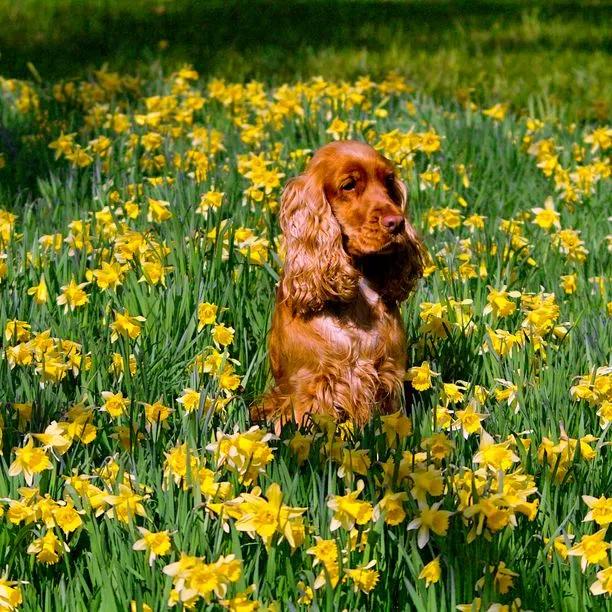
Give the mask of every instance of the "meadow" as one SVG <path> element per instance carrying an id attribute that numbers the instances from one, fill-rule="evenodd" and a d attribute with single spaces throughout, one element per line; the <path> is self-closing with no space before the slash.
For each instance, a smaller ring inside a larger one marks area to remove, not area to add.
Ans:
<path id="1" fill-rule="evenodd" d="M 272 72 L 283 56 L 275 41 L 248 66 L 248 45 L 209 72 L 163 45 L 137 59 L 126 51 L 81 68 L 60 48 L 55 70 L 44 41 L 56 31 L 51 21 L 78 4 L 56 0 L 56 13 L 0 4 L 0 14 L 17 11 L 40 31 L 19 52 L 17 19 L 0 36 L 15 69 L 0 79 L 0 605 L 0 610 L 159 610 L 174 609 L 283 610 L 610 610 L 612 493 L 610 438 L 612 415 L 610 229 L 612 129 L 608 121 L 605 32 L 594 20 L 583 30 L 584 15 L 541 20 L 528 10 L 493 29 L 486 19 L 459 45 L 441 44 L 434 61 L 458 67 L 427 81 L 427 54 L 413 55 L 408 76 L 388 49 L 354 64 L 350 50 L 321 49 L 286 63 L 301 76 Z M 284 251 L 277 216 L 283 183 L 300 172 L 316 147 L 341 137 L 366 140 L 395 162 L 410 194 L 409 213 L 430 252 L 425 276 L 402 309 L 410 344 L 405 411 L 377 417 L 362 430 L 317 416 L 299 430 L 288 425 L 277 438 L 268 424 L 251 421 L 248 410 L 268 385 L 266 335 Z M 475 82 L 468 66 L 478 32 L 484 37 L 533 34 L 537 42 L 522 64 L 549 53 L 544 32 L 583 40 L 583 80 L 567 78 L 571 56 L 561 52 L 522 81 L 514 79 L 512 50 L 500 50 L 497 75 L 486 51 L 474 57 L 481 70 Z M 172 5 L 160 2 L 151 19 L 170 18 Z M 89 37 L 101 28 L 93 5 Z"/>

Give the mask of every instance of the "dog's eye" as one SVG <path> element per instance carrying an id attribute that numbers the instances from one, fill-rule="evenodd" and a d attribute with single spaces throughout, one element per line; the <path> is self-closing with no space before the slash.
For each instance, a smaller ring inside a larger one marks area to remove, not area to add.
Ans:
<path id="1" fill-rule="evenodd" d="M 344 191 L 350 191 L 354 190 L 356 186 L 356 180 L 351 178 L 346 181 L 346 182 L 342 184 L 341 189 Z"/>
<path id="2" fill-rule="evenodd" d="M 395 175 L 388 175 L 385 179 L 386 188 L 391 196 L 395 199 L 398 195 L 398 190 Z"/>

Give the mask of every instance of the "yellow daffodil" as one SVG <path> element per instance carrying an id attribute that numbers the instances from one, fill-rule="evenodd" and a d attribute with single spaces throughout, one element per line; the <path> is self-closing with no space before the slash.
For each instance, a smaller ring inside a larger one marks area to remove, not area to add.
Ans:
<path id="1" fill-rule="evenodd" d="M 93 270 L 92 274 L 95 279 L 97 284 L 100 289 L 105 290 L 109 289 L 114 290 L 121 285 L 125 270 L 123 266 L 116 262 L 110 263 L 106 262 L 102 262 L 100 269 Z"/>
<path id="2" fill-rule="evenodd" d="M 0 609 L 6 610 L 10 612 L 17 610 L 22 603 L 23 599 L 19 582 L 14 581 L 10 581 L 5 578 L 0 578 Z"/>
<path id="3" fill-rule="evenodd" d="M 151 567 L 158 556 L 165 556 L 171 550 L 171 541 L 169 531 L 152 532 L 142 527 L 136 527 L 142 536 L 142 538 L 136 541 L 132 546 L 133 550 L 141 551 L 145 551 L 149 553 L 148 562 Z"/>
<path id="4" fill-rule="evenodd" d="M 41 275 L 38 285 L 36 285 L 28 289 L 28 295 L 33 296 L 35 302 L 40 305 L 45 303 L 48 301 L 49 297 L 47 286 L 45 281 L 44 276 Z"/>
<path id="5" fill-rule="evenodd" d="M 283 494 L 278 484 L 274 483 L 266 490 L 265 497 L 244 492 L 240 497 L 241 501 L 239 506 L 240 516 L 236 523 L 236 530 L 245 531 L 253 537 L 255 533 L 260 536 L 268 549 L 271 545 L 273 536 L 277 533 L 286 539 L 292 548 L 300 545 L 304 535 L 302 520 L 301 516 L 307 508 L 293 508 L 282 504 Z"/>
<path id="6" fill-rule="evenodd" d="M 28 486 L 32 485 L 34 475 L 40 473 L 53 467 L 45 451 L 41 448 L 34 447 L 31 436 L 23 447 L 14 449 L 15 455 L 15 459 L 9 468 L 8 475 L 12 477 L 22 474 Z"/>
<path id="7" fill-rule="evenodd" d="M 29 546 L 27 550 L 28 554 L 35 555 L 38 561 L 47 565 L 52 565 L 57 563 L 64 552 L 69 552 L 69 547 L 57 537 L 51 529 L 41 537 L 34 540 Z"/>
<path id="8" fill-rule="evenodd" d="M 375 508 L 372 519 L 377 520 L 378 516 L 382 515 L 386 524 L 393 526 L 398 525 L 404 521 L 406 517 L 406 513 L 404 509 L 403 503 L 408 497 L 407 493 L 403 492 L 395 493 L 387 492 Z"/>
<path id="9" fill-rule="evenodd" d="M 198 317 L 198 331 L 201 331 L 206 325 L 210 325 L 215 323 L 218 310 L 218 306 L 207 302 L 203 302 L 198 305 L 198 309 L 197 313 Z"/>
<path id="10" fill-rule="evenodd" d="M 410 418 L 405 415 L 402 411 L 398 411 L 392 414 L 382 416 L 381 421 L 382 429 L 385 434 L 387 443 L 390 448 L 395 448 L 398 441 L 401 441 L 412 434 L 412 422 Z"/>
<path id="11" fill-rule="evenodd" d="M 109 325 L 112 331 L 111 342 L 116 342 L 120 336 L 122 336 L 133 340 L 140 336 L 142 325 L 146 320 L 143 316 L 130 316 L 129 312 L 126 309 L 123 314 L 115 310 L 115 321 Z"/>
<path id="12" fill-rule="evenodd" d="M 491 436 L 482 429 L 479 450 L 473 457 L 474 463 L 481 464 L 496 471 L 498 470 L 507 471 L 511 468 L 514 463 L 519 461 L 518 457 L 509 447 L 509 442 L 504 442 L 496 444 Z"/>
<path id="13" fill-rule="evenodd" d="M 496 121 L 501 122 L 505 117 L 508 110 L 508 104 L 498 103 L 491 107 L 482 111 L 484 115 L 488 116 Z"/>
<path id="14" fill-rule="evenodd" d="M 90 284 L 86 282 L 85 283 L 77 284 L 73 278 L 69 284 L 61 287 L 61 294 L 56 299 L 57 304 L 60 306 L 64 306 L 64 313 L 75 310 L 75 308 L 83 306 L 88 303 L 89 299 L 83 288 Z"/>
<path id="15" fill-rule="evenodd" d="M 124 398 L 122 392 L 113 393 L 109 391 L 104 391 L 100 394 L 104 400 L 104 403 L 100 409 L 106 412 L 114 419 L 124 415 L 130 404 L 129 398 Z"/>
<path id="16" fill-rule="evenodd" d="M 601 564 L 606 562 L 608 557 L 608 551 L 612 546 L 610 543 L 605 542 L 606 527 L 591 535 L 584 535 L 579 542 L 570 549 L 568 554 L 571 556 L 577 556 L 581 557 L 581 566 L 583 573 L 589 564 Z"/>
<path id="17" fill-rule="evenodd" d="M 552 197 L 548 197 L 544 203 L 544 208 L 539 207 L 531 209 L 533 216 L 533 223 L 546 230 L 549 230 L 553 227 L 560 230 L 560 214 L 555 209 L 553 199 Z"/>
<path id="18" fill-rule="evenodd" d="M 352 529 L 355 525 L 365 525 L 372 519 L 373 511 L 372 505 L 368 502 L 362 501 L 357 499 L 364 488 L 364 484 L 362 480 L 358 480 L 356 491 L 350 492 L 343 496 L 331 496 L 326 505 L 333 511 L 333 517 L 330 524 L 330 531 L 334 531 L 341 527 L 346 530 Z"/>
<path id="19" fill-rule="evenodd" d="M 597 498 L 583 494 L 582 499 L 589 508 L 589 511 L 586 515 L 583 521 L 595 521 L 600 526 L 605 527 L 612 523 L 612 498 L 603 497 Z"/>
<path id="20" fill-rule="evenodd" d="M 104 501 L 112 507 L 107 511 L 107 515 L 112 518 L 117 518 L 120 522 L 128 523 L 132 521 L 136 515 L 146 517 L 146 513 L 144 507 L 141 502 L 147 499 L 149 495 L 138 495 L 128 486 L 120 483 L 117 495 L 106 495 Z"/>
<path id="21" fill-rule="evenodd" d="M 597 580 L 590 586 L 591 592 L 595 595 L 601 595 L 603 594 L 608 595 L 612 595 L 612 565 L 600 571 L 596 575 Z"/>
<path id="22" fill-rule="evenodd" d="M 440 560 L 439 556 L 432 560 L 432 561 L 425 565 L 419 574 L 417 579 L 424 579 L 426 582 L 426 587 L 429 588 L 433 584 L 437 583 L 441 577 L 441 571 Z"/>
<path id="23" fill-rule="evenodd" d="M 372 560 L 366 565 L 353 569 L 347 569 L 345 572 L 346 576 L 353 582 L 353 587 L 356 592 L 361 591 L 364 593 L 368 593 L 375 587 L 379 580 L 379 572 L 370 568 L 375 567 L 376 561 Z"/>
<path id="24" fill-rule="evenodd" d="M 408 524 L 407 530 L 411 530 L 418 529 L 417 543 L 419 548 L 423 548 L 430 539 L 430 530 L 438 535 L 445 536 L 449 527 L 450 516 L 452 516 L 453 512 L 438 509 L 442 502 L 437 502 L 429 506 L 425 503 L 419 504 L 419 515 Z"/>
<path id="25" fill-rule="evenodd" d="M 232 327 L 228 327 L 222 324 L 217 324 L 213 326 L 212 336 L 213 340 L 217 345 L 226 346 L 230 345 L 233 341 L 235 331 Z"/>
<path id="26" fill-rule="evenodd" d="M 414 388 L 418 391 L 424 391 L 432 387 L 431 381 L 432 377 L 439 376 L 439 374 L 431 370 L 428 362 L 424 361 L 420 366 L 411 367 L 406 374 L 406 380 L 409 380 Z"/>
<path id="27" fill-rule="evenodd" d="M 148 198 L 148 208 L 147 221 L 159 223 L 166 221 L 172 217 L 172 213 L 170 210 L 170 203 L 167 201 Z"/>

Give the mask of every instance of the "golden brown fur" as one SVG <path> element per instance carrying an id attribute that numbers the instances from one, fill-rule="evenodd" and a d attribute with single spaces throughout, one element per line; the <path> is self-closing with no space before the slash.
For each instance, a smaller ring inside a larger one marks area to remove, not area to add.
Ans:
<path id="1" fill-rule="evenodd" d="M 350 419 L 359 424 L 365 423 L 376 408 L 386 412 L 399 408 L 406 357 L 405 335 L 398 304 L 405 299 L 422 273 L 423 261 L 421 241 L 405 216 L 406 190 L 397 177 L 391 163 L 366 144 L 354 141 L 341 141 L 326 145 L 317 151 L 304 174 L 288 182 L 281 201 L 280 222 L 285 238 L 286 260 L 278 290 L 269 341 L 270 363 L 275 383 L 254 414 L 276 422 L 293 418 L 300 423 L 308 413 L 327 413 L 340 420 Z"/>

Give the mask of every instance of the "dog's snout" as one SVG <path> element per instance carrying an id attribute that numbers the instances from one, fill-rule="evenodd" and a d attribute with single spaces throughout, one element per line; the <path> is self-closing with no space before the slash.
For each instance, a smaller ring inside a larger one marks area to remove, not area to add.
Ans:
<path id="1" fill-rule="evenodd" d="M 392 234 L 396 234 L 402 231 L 404 227 L 405 221 L 403 215 L 392 214 L 383 216 L 381 220 L 382 225 Z"/>

